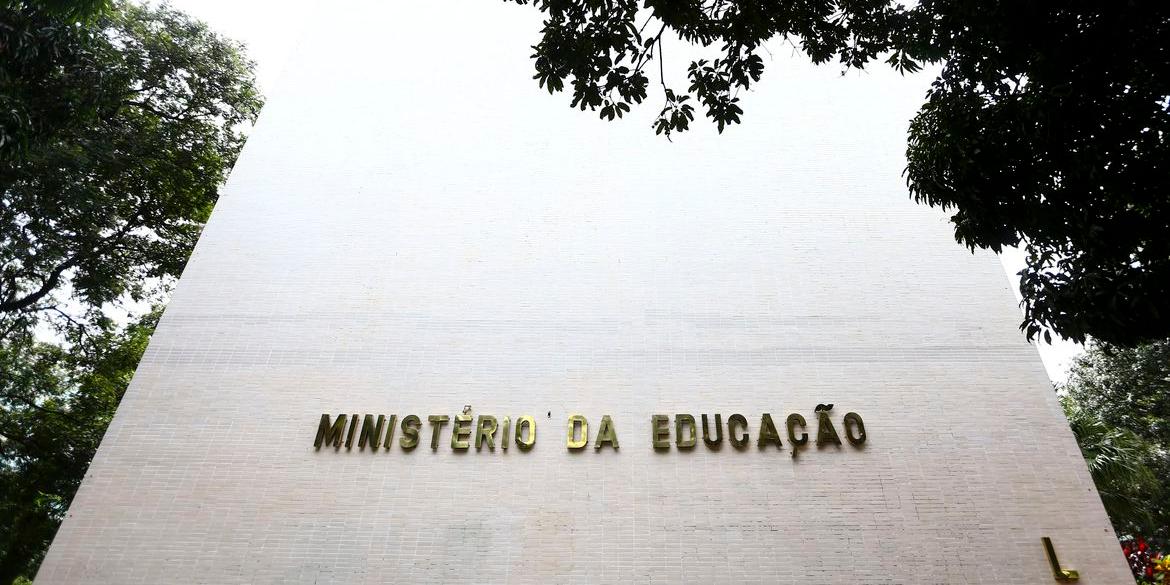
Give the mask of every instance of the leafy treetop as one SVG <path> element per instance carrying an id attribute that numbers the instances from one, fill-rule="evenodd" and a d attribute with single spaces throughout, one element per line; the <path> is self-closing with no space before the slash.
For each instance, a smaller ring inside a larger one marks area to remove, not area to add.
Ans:
<path id="1" fill-rule="evenodd" d="M 86 26 L 23 3 L 0 13 L 0 91 L 5 119 L 0 120 L 0 337 L 27 331 L 45 314 L 62 313 L 63 294 L 69 293 L 89 311 L 91 320 L 100 320 L 100 308 L 125 296 L 142 297 L 151 284 L 179 274 L 217 197 L 218 190 L 244 141 L 240 126 L 254 119 L 261 105 L 250 63 L 243 58 L 239 46 L 212 33 L 206 26 L 166 7 L 151 8 L 122 3 Z"/>
<path id="2" fill-rule="evenodd" d="M 513 0 L 544 12 L 544 25 L 534 50 L 535 80 L 550 92 L 571 91 L 573 107 L 598 111 L 602 119 L 615 120 L 646 99 L 656 58 L 663 105 L 652 126 L 667 137 L 689 129 L 697 107 L 722 131 L 742 120 L 739 91 L 749 89 L 764 73 L 763 45 L 774 38 L 797 45 L 814 63 L 836 62 L 857 69 L 879 59 L 907 74 L 930 62 L 943 65 L 909 131 L 906 176 L 914 200 L 951 211 L 957 241 L 975 250 L 1023 246 L 1029 258 L 1021 280 L 1027 337 L 1058 335 L 1082 342 L 1089 336 L 1123 345 L 1170 337 L 1170 150 L 1170 4 L 1163 2 L 1042 2 L 1035 0 L 925 0 L 909 6 L 886 0 L 808 0 L 803 2 L 707 0 Z M 662 47 L 673 38 L 711 48 L 712 56 L 689 63 L 685 92 L 666 85 Z"/>

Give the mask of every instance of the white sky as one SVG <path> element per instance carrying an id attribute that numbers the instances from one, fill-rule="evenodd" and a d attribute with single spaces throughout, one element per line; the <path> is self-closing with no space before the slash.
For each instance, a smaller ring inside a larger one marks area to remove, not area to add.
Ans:
<path id="1" fill-rule="evenodd" d="M 289 57 L 298 43 L 313 43 L 312 16 L 321 4 L 319 0 L 170 0 L 172 6 L 206 22 L 217 32 L 245 44 L 250 58 L 255 61 L 258 84 L 263 94 L 270 97 L 275 94 Z M 1055 381 L 1064 381 L 1072 359 L 1082 351 L 1081 347 L 1073 343 L 1058 341 L 1051 346 L 1041 343 L 1037 345 L 1049 376 Z M 1012 282 L 1012 290 L 1018 290 L 1015 274 L 1024 264 L 1024 255 L 1016 250 L 1001 255 L 1006 275 Z M 533 29 L 534 42 L 538 32 Z M 534 83 L 531 91 L 538 91 Z M 654 107 L 643 104 L 644 109 Z"/>

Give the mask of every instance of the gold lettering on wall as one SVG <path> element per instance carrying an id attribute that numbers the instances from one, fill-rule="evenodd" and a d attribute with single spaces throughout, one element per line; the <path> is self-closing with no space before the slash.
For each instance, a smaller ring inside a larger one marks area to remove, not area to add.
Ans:
<path id="1" fill-rule="evenodd" d="M 515 440 L 518 447 L 522 450 L 527 450 L 532 448 L 536 440 L 536 425 L 534 417 L 529 415 L 525 415 L 517 418 L 515 429 Z"/>
<path id="2" fill-rule="evenodd" d="M 782 449 L 782 445 L 780 436 L 769 413 L 763 413 L 761 419 L 760 433 L 757 442 L 758 448 L 764 448 L 771 444 L 775 444 L 778 449 Z"/>
<path id="3" fill-rule="evenodd" d="M 358 425 L 358 414 L 352 414 L 349 425 L 349 429 L 345 443 L 346 449 L 348 450 L 352 448 L 353 441 Z"/>
<path id="4" fill-rule="evenodd" d="M 816 409 L 818 420 L 818 428 L 816 444 L 820 447 L 831 444 L 837 446 L 841 446 L 841 441 L 830 418 L 829 412 L 834 405 L 818 405 Z"/>
<path id="5" fill-rule="evenodd" d="M 690 449 L 694 447 L 697 441 L 695 420 L 693 416 L 688 414 L 675 414 L 676 447 L 680 449 Z"/>
<path id="6" fill-rule="evenodd" d="M 382 433 L 385 423 L 385 415 L 378 415 L 376 424 L 372 414 L 365 414 L 363 420 L 362 427 L 359 436 L 359 450 L 363 450 L 369 444 L 371 451 L 376 451 L 381 440 Z"/>
<path id="7" fill-rule="evenodd" d="M 383 451 L 389 450 L 392 446 L 396 427 L 397 415 L 390 415 L 387 421 L 387 427 L 384 444 L 383 445 Z"/>
<path id="8" fill-rule="evenodd" d="M 419 431 L 421 427 L 421 419 L 416 415 L 408 415 L 403 418 L 401 428 L 403 436 L 400 441 L 401 447 L 405 450 L 410 450 L 416 448 L 419 442 Z"/>
<path id="9" fill-rule="evenodd" d="M 588 424 L 587 420 L 583 415 L 577 414 L 573 414 L 568 417 L 566 445 L 568 449 L 580 449 L 585 447 L 588 441 Z"/>
<path id="10" fill-rule="evenodd" d="M 669 439 L 669 417 L 666 415 L 654 415 L 651 417 L 652 433 L 652 444 L 655 449 L 669 449 L 670 444 Z"/>
<path id="11" fill-rule="evenodd" d="M 428 421 L 432 427 L 432 433 L 431 446 L 432 450 L 437 450 L 439 442 L 439 437 L 442 426 L 446 424 L 451 419 L 446 415 L 428 415 Z"/>
<path id="12" fill-rule="evenodd" d="M 747 446 L 749 439 L 749 435 L 747 429 L 747 420 L 742 414 L 732 414 L 728 419 L 728 429 L 729 439 L 734 447 L 741 449 Z M 744 429 L 743 433 L 737 437 L 735 427 L 740 427 Z"/>
<path id="13" fill-rule="evenodd" d="M 712 439 L 709 432 L 708 421 L 708 414 L 702 414 L 701 417 L 702 430 L 704 443 L 710 448 L 716 449 L 720 447 L 723 440 L 721 414 L 714 414 L 714 421 L 715 437 Z"/>
<path id="14" fill-rule="evenodd" d="M 420 442 L 422 421 L 419 415 L 409 414 L 399 420 L 397 414 L 339 414 L 335 417 L 325 413 L 320 415 L 313 443 L 315 450 L 332 445 L 337 452 L 343 443 L 351 451 L 356 438 L 358 450 L 376 452 L 380 445 L 385 453 L 391 451 L 396 429 L 401 428 L 400 448 L 405 452 L 416 448 Z M 513 443 L 523 452 L 533 448 L 536 441 L 536 419 L 531 415 L 497 417 L 493 415 L 472 415 L 470 406 L 466 406 L 462 413 L 451 416 L 444 414 L 427 415 L 426 419 L 431 428 L 431 449 L 437 452 L 443 427 L 452 421 L 450 445 L 454 451 L 468 451 L 473 442 L 477 451 L 495 452 L 498 438 L 500 450 L 506 452 Z M 723 414 L 701 414 L 701 422 L 688 412 L 673 415 L 655 414 L 650 417 L 651 445 L 655 450 L 669 451 L 673 443 L 676 450 L 689 451 L 698 445 L 700 423 L 703 443 L 711 450 L 719 450 L 724 438 Z M 819 447 L 842 445 L 842 440 L 831 418 L 832 404 L 818 404 L 814 411 L 817 425 L 815 444 Z M 787 437 L 792 447 L 790 456 L 794 457 L 810 443 L 807 419 L 801 413 L 790 413 L 784 420 Z M 566 430 L 566 448 L 580 451 L 590 443 L 589 419 L 583 414 L 568 415 Z M 750 442 L 750 426 L 745 415 L 736 413 L 726 417 L 726 432 L 730 443 L 738 450 L 744 450 Z M 782 435 L 770 413 L 762 413 L 756 443 L 761 451 L 772 445 L 783 451 Z M 846 441 L 859 450 L 867 440 L 866 428 L 861 416 L 855 412 L 847 412 L 841 422 Z M 620 447 L 615 422 L 611 415 L 603 414 L 593 441 L 595 452 L 608 445 L 616 452 Z"/>
<path id="15" fill-rule="evenodd" d="M 864 424 L 860 415 L 854 412 L 850 412 L 845 415 L 843 424 L 848 442 L 854 446 L 859 446 L 865 442 L 866 436 Z"/>
<path id="16" fill-rule="evenodd" d="M 477 422 L 475 444 L 476 450 L 480 450 L 485 442 L 490 450 L 494 450 L 494 436 L 497 429 L 497 421 L 495 417 L 490 415 L 480 415 Z M 506 446 L 506 438 L 502 443 Z"/>
<path id="17" fill-rule="evenodd" d="M 338 415 L 336 420 L 331 423 L 329 414 L 322 414 L 320 420 L 317 434 L 314 443 L 315 448 L 319 449 L 323 444 L 327 445 L 332 443 L 335 449 L 340 448 L 346 425 L 346 415 L 342 414 Z"/>
<path id="18" fill-rule="evenodd" d="M 600 450 L 604 444 L 608 444 L 614 449 L 619 449 L 619 444 L 616 429 L 610 415 L 603 415 L 596 439 L 595 444 L 595 450 Z"/>
<path id="19" fill-rule="evenodd" d="M 796 412 L 788 416 L 786 422 L 787 432 L 789 440 L 792 445 L 792 457 L 796 457 L 799 448 L 805 446 L 808 442 L 808 433 L 802 431 L 807 427 L 807 423 L 804 417 Z M 798 425 L 802 430 L 799 438 L 795 434 L 795 430 Z"/>
<path id="20" fill-rule="evenodd" d="M 471 426 L 473 418 L 471 414 L 461 414 L 454 417 L 455 421 L 452 430 L 451 445 L 452 449 L 461 450 L 467 450 L 470 446 L 469 442 L 472 432 Z"/>

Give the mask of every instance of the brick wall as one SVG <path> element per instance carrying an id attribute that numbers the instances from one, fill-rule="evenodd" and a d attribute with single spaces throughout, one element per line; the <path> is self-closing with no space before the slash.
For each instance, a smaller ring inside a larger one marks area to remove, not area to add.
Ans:
<path id="1" fill-rule="evenodd" d="M 943 215 L 910 202 L 902 178 L 905 127 L 931 77 L 902 78 L 879 67 L 861 74 L 808 66 L 778 43 L 761 88 L 745 96 L 745 124 L 718 136 L 705 125 L 669 144 L 648 128 L 657 98 L 620 124 L 602 123 L 535 88 L 527 55 L 540 27 L 533 11 L 499 2 L 446 0 L 400 6 L 356 2 L 315 18 L 284 80 L 267 105 L 40 574 L 37 583 L 643 583 L 1038 584 L 1053 580 L 1039 539 L 1050 535 L 1065 565 L 1079 570 L 1086 585 L 1125 583 L 1129 572 L 1037 355 L 1017 330 L 1020 315 L 997 259 L 956 246 Z M 312 445 L 321 413 L 417 414 L 424 419 L 422 446 L 412 451 L 315 450 Z M 539 436 L 533 449 L 452 451 L 448 426 L 433 452 L 426 415 L 458 415 L 467 404 L 475 415 L 535 416 Z M 807 447 L 794 459 L 783 427 L 784 450 L 755 447 L 761 414 L 802 413 L 814 435 L 817 403 L 832 403 L 837 431 L 847 410 L 865 417 L 865 446 Z M 651 415 L 744 413 L 753 439 L 749 448 L 652 449 Z M 586 415 L 593 434 L 605 414 L 616 424 L 621 449 L 567 451 L 564 422 L 572 412 Z M 667 68 L 685 69 L 686 48 L 671 45 Z"/>

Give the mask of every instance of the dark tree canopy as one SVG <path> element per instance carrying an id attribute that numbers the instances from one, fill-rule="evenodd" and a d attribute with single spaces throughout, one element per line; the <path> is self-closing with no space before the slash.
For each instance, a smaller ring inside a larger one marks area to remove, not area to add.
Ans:
<path id="1" fill-rule="evenodd" d="M 784 2 L 743 2 L 722 0 L 514 0 L 536 6 L 546 16 L 540 40 L 534 47 L 535 79 L 551 93 L 569 89 L 573 107 L 597 111 L 611 121 L 648 98 L 652 75 L 662 84 L 662 109 L 654 123 L 655 132 L 667 135 L 688 130 L 698 108 L 720 129 L 742 121 L 738 95 L 764 74 L 763 44 L 776 38 L 796 45 L 815 63 L 833 62 L 859 69 L 879 59 L 904 72 L 915 72 L 926 62 L 943 66 L 909 130 L 906 175 L 911 195 L 918 201 L 951 211 L 957 241 L 973 249 L 1021 246 L 1029 253 L 1021 284 L 1026 315 L 1022 327 L 1030 338 L 1055 333 L 1081 342 L 1088 336 L 1122 345 L 1170 337 L 1170 157 L 1170 4 L 1162 2 L 1041 2 L 1034 0 L 925 0 L 911 7 L 883 0 Z M 685 91 L 668 87 L 663 76 L 663 45 L 675 39 L 708 47 L 712 57 L 689 63 Z"/>
<path id="2" fill-rule="evenodd" d="M 31 5 L 16 5 L 0 12 L 0 100 L 5 110 L 0 135 L 0 333 L 26 330 L 41 316 L 61 305 L 66 290 L 85 307 L 97 309 L 126 295 L 141 296 L 144 287 L 180 272 L 217 197 L 219 188 L 244 141 L 239 126 L 255 118 L 261 104 L 250 67 L 236 44 L 214 35 L 206 26 L 170 9 L 121 5 L 83 26 Z"/>
<path id="3" fill-rule="evenodd" d="M 946 63 L 910 129 L 907 178 L 917 200 L 952 210 L 957 239 L 968 246 L 994 249 L 1022 243 L 1029 255 L 1021 282 L 1030 337 L 1046 326 L 1079 342 L 1090 336 L 1107 342 L 1124 343 L 1170 337 L 1170 156 L 1170 6 L 1162 2 L 974 2 L 969 10 L 950 15 L 954 22 L 939 33 L 935 42 L 946 48 Z"/>

